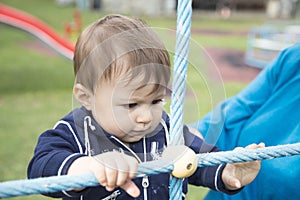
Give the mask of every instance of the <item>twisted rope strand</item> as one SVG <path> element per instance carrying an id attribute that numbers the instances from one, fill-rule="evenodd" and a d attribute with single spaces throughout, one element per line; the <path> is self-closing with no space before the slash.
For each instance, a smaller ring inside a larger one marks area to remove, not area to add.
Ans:
<path id="1" fill-rule="evenodd" d="M 198 162 L 198 167 L 211 166 L 217 165 L 220 164 L 232 163 L 243 162 L 248 162 L 256 160 L 264 160 L 291 156 L 296 155 L 300 155 L 300 143 L 296 143 L 294 144 L 290 144 L 274 146 L 256 149 L 243 149 L 235 151 L 228 151 L 211 153 L 203 154 L 197 154 Z"/>
<path id="2" fill-rule="evenodd" d="M 26 180 L 21 180 L 9 181 L 0 183 L 0 198 L 7 198 L 35 194 L 41 194 L 58 192 L 63 190 L 67 191 L 76 188 L 82 188 L 98 186 L 100 184 L 93 173 L 84 173 L 86 174 L 56 176 L 43 178 L 39 178 Z M 139 164 L 138 171 L 135 177 L 142 177 L 145 175 L 152 175 L 162 173 L 168 173 L 174 169 L 173 165 L 170 161 L 170 159 L 160 159 L 160 160 L 143 163 Z"/>
<path id="3" fill-rule="evenodd" d="M 51 193 L 65 190 L 67 191 L 73 188 L 81 188 L 97 186 L 100 184 L 92 173 L 86 173 L 88 174 L 74 175 L 70 175 L 24 180 L 9 181 L 0 183 L 0 198 L 5 198 L 35 194 Z M 211 166 L 221 164 L 241 162 L 247 162 L 257 160 L 261 160 L 300 155 L 300 143 L 294 143 L 296 144 L 279 145 L 256 149 L 244 149 L 236 151 L 230 151 L 201 154 L 197 154 L 198 162 L 198 167 Z M 174 169 L 174 165 L 170 161 L 170 159 L 160 159 L 158 160 L 139 164 L 137 175 L 137 177 L 142 177 L 145 175 L 153 175 L 161 173 L 169 173 Z M 177 189 L 181 189 L 182 179 L 176 179 L 176 183 L 171 182 L 169 186 Z M 174 193 L 174 199 L 181 199 L 181 193 Z"/>
<path id="4" fill-rule="evenodd" d="M 170 125 L 170 144 L 173 145 L 183 144 L 183 136 L 182 132 L 183 126 L 183 108 L 185 95 L 186 85 L 186 80 L 188 64 L 188 57 L 190 41 L 190 37 L 191 15 L 192 13 L 191 0 L 178 0 L 177 23 L 176 38 L 176 42 L 174 62 L 173 77 L 172 90 L 172 94 Z"/>
<path id="5" fill-rule="evenodd" d="M 188 65 L 188 57 L 190 42 L 190 31 L 192 11 L 192 5 L 191 7 L 192 0 L 178 0 L 177 11 L 177 18 L 176 41 L 173 76 L 171 104 L 170 131 L 170 145 L 176 145 L 183 144 L 183 132 L 182 134 L 183 126 L 183 110 L 185 96 L 186 86 L 186 80 Z M 170 199 L 181 199 L 182 193 L 182 184 L 183 180 L 181 180 L 175 177 L 171 177 L 170 182 Z"/>
<path id="6" fill-rule="evenodd" d="M 88 174 L 73 175 L 57 176 L 53 177 L 41 178 L 27 180 L 23 180 L 11 181 L 0 183 L 0 198 L 7 198 L 35 194 L 39 194 L 52 193 L 65 190 L 66 191 L 71 190 L 71 188 L 82 188 L 95 186 L 100 184 L 92 173 L 86 173 Z"/>

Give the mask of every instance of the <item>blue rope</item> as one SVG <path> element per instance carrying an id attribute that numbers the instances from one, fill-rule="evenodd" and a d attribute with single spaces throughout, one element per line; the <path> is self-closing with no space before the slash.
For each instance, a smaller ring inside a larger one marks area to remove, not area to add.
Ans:
<path id="1" fill-rule="evenodd" d="M 191 4 L 192 0 L 178 0 L 178 7 L 176 44 L 174 66 L 174 73 L 172 89 L 172 98 L 170 124 L 170 132 L 171 136 L 170 141 L 171 145 L 183 144 L 183 136 L 182 132 L 183 126 L 183 109 L 186 86 L 186 80 L 187 72 L 191 21 L 192 9 Z M 11 181 L 0 183 L 0 198 L 6 198 L 25 195 L 57 192 L 74 188 L 81 188 L 97 186 L 100 184 L 92 173 L 87 173 L 87 174 L 50 177 L 46 178 L 40 178 L 28 180 L 23 180 Z M 241 162 L 246 162 L 255 160 L 270 159 L 281 157 L 291 156 L 300 154 L 300 143 L 287 145 L 281 145 L 273 147 L 269 147 L 252 150 L 245 149 L 237 151 L 220 152 L 216 153 L 202 154 L 197 155 L 198 161 L 198 167 L 211 166 L 221 164 Z M 174 167 L 170 160 L 164 159 L 140 164 L 138 170 L 137 177 L 142 177 L 146 175 L 152 175 L 162 173 L 168 173 L 173 170 Z M 170 199 L 182 199 L 182 184 L 183 180 L 171 176 L 170 183 Z"/>
<path id="2" fill-rule="evenodd" d="M 74 175 L 70 175 L 24 180 L 9 181 L 0 183 L 0 198 L 5 198 L 35 194 L 51 193 L 65 190 L 69 190 L 72 188 L 81 188 L 97 186 L 100 184 L 92 173 L 86 173 L 88 174 Z M 198 167 L 210 166 L 229 163 L 244 162 L 257 160 L 261 160 L 300 155 L 300 143 L 293 144 L 281 145 L 255 149 L 245 149 L 234 151 L 217 152 L 197 155 L 198 161 Z M 142 177 L 145 175 L 152 175 L 162 173 L 168 173 L 175 168 L 169 159 L 161 159 L 159 160 L 139 164 L 137 175 L 137 177 Z M 175 179 L 179 182 L 175 183 L 176 184 L 171 183 L 170 187 L 177 188 L 181 187 L 182 179 Z M 181 193 L 176 193 L 173 199 L 181 199 Z"/>
<path id="3" fill-rule="evenodd" d="M 183 131 L 183 109 L 185 96 L 186 86 L 186 80 L 188 65 L 188 57 L 190 42 L 190 33 L 192 10 L 192 5 L 191 7 L 192 0 L 178 0 L 177 11 L 177 18 L 176 41 L 173 76 L 171 104 L 170 115 L 170 145 L 179 145 L 184 143 L 182 129 Z M 171 177 L 170 182 L 170 199 L 181 199 L 182 193 L 182 182 L 184 181 L 175 177 Z"/>
<path id="4" fill-rule="evenodd" d="M 172 87 L 172 98 L 170 113 L 170 144 L 173 145 L 183 144 L 183 136 L 182 132 L 183 126 L 183 110 L 185 94 L 186 86 L 186 80 L 188 64 L 188 57 L 190 36 L 191 16 L 192 13 L 191 0 L 178 0 L 177 23 L 176 38 L 176 42 L 174 62 L 173 78 Z"/>
<path id="5" fill-rule="evenodd" d="M 84 173 L 86 174 L 74 175 L 54 176 L 52 177 L 40 178 L 25 180 L 21 180 L 9 181 L 0 183 L 0 198 L 7 198 L 35 194 L 39 194 L 52 193 L 61 191 L 66 190 L 70 190 L 73 188 L 82 188 L 98 186 L 100 184 L 93 173 Z M 146 175 L 152 175 L 162 173 L 169 173 L 174 169 L 173 165 L 170 161 L 170 159 L 159 159 L 161 160 L 147 162 L 139 164 L 138 171 L 136 177 L 143 177 Z"/>
<path id="6" fill-rule="evenodd" d="M 276 158 L 292 156 L 296 155 L 300 155 L 300 143 L 294 143 L 296 144 L 291 144 L 272 146 L 263 148 L 255 149 L 243 149 L 236 151 L 227 151 L 205 154 L 199 154 L 197 155 L 198 161 L 198 167 L 211 166 L 222 164 L 242 162 L 247 162 L 257 160 L 261 160 L 272 159 Z"/>

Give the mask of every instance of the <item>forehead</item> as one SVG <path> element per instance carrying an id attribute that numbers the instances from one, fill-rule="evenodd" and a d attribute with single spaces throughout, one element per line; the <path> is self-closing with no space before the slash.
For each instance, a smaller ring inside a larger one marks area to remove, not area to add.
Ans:
<path id="1" fill-rule="evenodd" d="M 131 82 L 126 85 L 122 84 L 118 84 L 114 86 L 114 95 L 113 93 L 114 98 L 122 100 L 145 100 L 155 98 L 163 98 L 166 92 L 166 87 L 159 85 L 150 83 L 146 84 L 142 84 L 135 82 Z"/>

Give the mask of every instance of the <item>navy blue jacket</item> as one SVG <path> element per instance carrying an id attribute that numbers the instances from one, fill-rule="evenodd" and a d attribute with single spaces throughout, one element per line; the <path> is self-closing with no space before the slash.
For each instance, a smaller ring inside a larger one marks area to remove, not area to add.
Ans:
<path id="1" fill-rule="evenodd" d="M 67 174 L 67 170 L 74 160 L 82 156 L 95 155 L 105 152 L 115 150 L 120 151 L 133 156 L 140 162 L 144 162 L 158 159 L 166 146 L 168 141 L 169 120 L 168 115 L 164 113 L 160 124 L 155 131 L 139 141 L 130 144 L 130 148 L 123 144 L 120 140 L 104 131 L 95 121 L 92 117 L 91 113 L 82 107 L 74 110 L 58 122 L 53 129 L 45 131 L 39 138 L 33 157 L 28 167 L 28 177 L 32 178 L 54 176 Z M 221 180 L 221 175 L 224 165 L 198 168 L 194 174 L 188 178 L 184 180 L 183 189 L 183 200 L 187 191 L 188 183 L 199 186 L 209 187 L 209 188 L 231 194 L 238 192 L 225 190 L 223 182 Z M 142 178 L 135 178 L 134 181 L 141 190 L 141 196 L 135 199 L 143 199 L 154 200 L 156 199 L 165 200 L 169 199 L 169 174 L 165 173 Z M 52 197 L 63 197 L 63 199 L 115 199 L 124 199 L 128 200 L 133 198 L 120 188 L 117 188 L 111 192 L 106 191 L 104 187 L 100 186 L 86 189 L 80 192 L 70 191 L 64 191 L 57 193 L 45 194 Z M 217 151 L 219 150 L 215 147 L 207 144 L 197 137 L 188 131 L 188 127 L 184 127 L 184 135 L 185 145 L 188 146 L 197 153 Z M 146 188 L 141 185 L 143 181 L 150 182 Z"/>

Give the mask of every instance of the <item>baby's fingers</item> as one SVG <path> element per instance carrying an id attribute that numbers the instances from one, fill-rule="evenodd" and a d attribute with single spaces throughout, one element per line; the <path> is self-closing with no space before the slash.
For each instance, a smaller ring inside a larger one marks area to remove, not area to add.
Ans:
<path id="1" fill-rule="evenodd" d="M 106 188 L 106 190 L 111 191 L 115 189 L 115 187 L 122 186 L 129 183 L 127 181 L 135 177 L 137 171 L 138 165 L 138 163 L 136 159 L 130 156 L 128 156 L 122 153 L 116 152 L 109 152 L 107 153 L 106 153 L 95 156 L 95 160 L 99 163 L 100 169 L 94 170 L 97 172 L 98 176 L 96 176 L 100 184 Z M 135 189 L 132 190 L 135 191 Z"/>
<path id="2" fill-rule="evenodd" d="M 101 185 L 105 187 L 108 191 L 112 191 L 116 186 L 117 179 L 118 175 L 118 171 L 117 165 L 115 159 L 111 158 L 107 155 L 111 153 L 106 153 L 95 156 L 94 156 L 96 164 L 95 165 L 92 170 L 100 184 Z"/>
<path id="3" fill-rule="evenodd" d="M 242 186 L 240 182 L 237 178 L 233 177 L 229 177 L 231 178 L 228 178 L 227 185 L 227 189 L 234 190 L 241 188 Z"/>
<path id="4" fill-rule="evenodd" d="M 135 198 L 139 196 L 140 195 L 140 191 L 139 189 L 132 180 L 128 179 L 126 183 L 120 187 L 123 189 L 131 196 Z"/>
<path id="5" fill-rule="evenodd" d="M 106 186 L 106 190 L 110 191 L 115 190 L 113 189 L 117 186 L 117 182 L 119 175 L 119 173 L 116 162 L 114 160 L 110 160 L 112 161 L 106 163 L 105 166 L 105 171 L 107 182 Z"/>
<path id="6" fill-rule="evenodd" d="M 129 178 L 131 179 L 135 177 L 138 169 L 138 163 L 136 159 L 130 156 L 126 156 L 125 158 L 126 158 L 129 169 Z"/>
<path id="7" fill-rule="evenodd" d="M 265 144 L 261 142 L 262 143 L 256 144 L 254 143 L 249 145 L 244 148 L 248 149 L 254 149 L 261 148 L 265 147 Z"/>
<path id="8" fill-rule="evenodd" d="M 119 186 L 121 186 L 125 184 L 129 178 L 133 178 L 131 177 L 130 176 L 130 164 L 127 160 L 124 154 L 123 156 L 118 159 L 118 161 L 116 161 L 118 173 L 117 175 L 117 179 L 116 184 Z"/>
<path id="9" fill-rule="evenodd" d="M 105 166 L 102 160 L 98 158 L 96 160 L 95 158 L 91 164 L 90 169 L 94 174 L 100 185 L 104 186 L 104 188 L 107 184 L 107 178 L 105 168 Z"/>
<path id="10" fill-rule="evenodd" d="M 116 168 L 110 168 L 108 165 L 106 168 L 107 184 L 106 188 L 108 191 L 112 191 L 116 186 L 118 186 L 124 189 L 130 196 L 135 197 L 139 197 L 140 193 L 139 189 L 131 179 L 135 177 L 137 171 L 138 165 L 137 161 L 133 157 L 125 155 L 126 154 L 118 154 L 117 158 L 112 165 L 112 166 L 116 166 Z"/>

